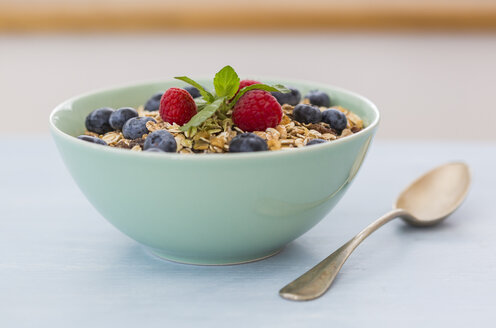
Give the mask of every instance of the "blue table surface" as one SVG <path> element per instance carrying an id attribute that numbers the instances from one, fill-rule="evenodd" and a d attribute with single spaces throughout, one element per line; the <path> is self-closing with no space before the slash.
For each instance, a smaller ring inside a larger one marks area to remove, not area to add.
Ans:
<path id="1" fill-rule="evenodd" d="M 309 232 L 290 244 L 277 256 L 258 262 L 234 266 L 206 267 L 177 264 L 158 259 L 145 252 L 143 248 L 108 224 L 86 200 L 70 177 L 49 137 L 34 137 L 0 139 L 1 158 L 0 163 L 0 327 L 330 327 L 380 327 L 396 325 L 403 327 L 490 327 L 496 321 L 496 221 L 494 206 L 496 199 L 496 144 L 440 142 L 375 142 L 354 184 L 331 214 Z M 369 238 L 349 259 L 329 292 L 318 300 L 301 303 L 284 300 L 278 296 L 278 289 L 311 267 L 336 249 L 369 223 L 389 209 L 397 193 L 413 179 L 428 169 L 451 160 L 463 160 L 470 165 L 473 175 L 473 184 L 466 203 L 443 224 L 428 229 L 410 228 L 399 220 L 392 222 Z"/>

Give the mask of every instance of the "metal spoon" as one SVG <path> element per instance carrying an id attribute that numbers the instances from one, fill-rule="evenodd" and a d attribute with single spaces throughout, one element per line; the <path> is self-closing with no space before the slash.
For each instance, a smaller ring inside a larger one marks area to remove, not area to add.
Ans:
<path id="1" fill-rule="evenodd" d="M 325 293 L 333 282 L 344 263 L 358 245 L 373 232 L 390 221 L 399 217 L 409 224 L 416 226 L 429 226 L 439 223 L 457 209 L 464 199 L 468 191 L 470 183 L 470 173 L 467 165 L 463 163 L 448 163 L 430 171 L 416 180 L 401 193 L 393 206 L 393 210 L 376 220 L 340 248 L 314 267 L 279 291 L 280 296 L 287 299 L 301 301 L 311 300 L 319 297 Z"/>

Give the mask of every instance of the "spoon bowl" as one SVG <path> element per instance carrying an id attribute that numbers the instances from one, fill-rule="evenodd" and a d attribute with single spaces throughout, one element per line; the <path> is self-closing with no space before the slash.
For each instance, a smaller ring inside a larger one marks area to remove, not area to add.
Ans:
<path id="1" fill-rule="evenodd" d="M 401 218 L 408 223 L 417 226 L 428 226 L 436 224 L 440 222 L 446 218 L 459 207 L 465 198 L 469 188 L 470 182 L 470 173 L 467 165 L 460 162 L 453 162 L 437 167 L 420 177 L 411 184 L 400 194 L 393 207 L 407 211 L 410 215 L 402 215 Z"/>

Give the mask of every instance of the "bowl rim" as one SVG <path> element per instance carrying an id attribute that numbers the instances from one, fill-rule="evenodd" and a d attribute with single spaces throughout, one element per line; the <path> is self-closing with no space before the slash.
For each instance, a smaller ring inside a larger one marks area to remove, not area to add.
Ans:
<path id="1" fill-rule="evenodd" d="M 142 152 L 137 152 L 119 148 L 111 147 L 106 147 L 81 140 L 60 130 L 55 124 L 54 119 L 55 115 L 69 104 L 81 98 L 90 96 L 99 93 L 107 92 L 119 89 L 137 87 L 141 85 L 176 81 L 173 79 L 159 79 L 130 83 L 95 89 L 70 98 L 62 102 L 53 109 L 49 116 L 49 126 L 52 133 L 70 142 L 83 147 L 91 147 L 87 149 L 99 150 L 125 156 L 136 156 L 167 160 L 195 161 L 208 160 L 220 160 L 225 161 L 229 159 L 235 160 L 240 159 L 246 160 L 252 158 L 272 158 L 298 155 L 300 153 L 316 153 L 325 149 L 335 147 L 336 145 L 348 143 L 362 135 L 368 133 L 377 127 L 381 118 L 380 113 L 376 105 L 369 99 L 357 93 L 347 89 L 328 84 L 302 79 L 292 79 L 270 76 L 256 77 L 262 80 L 284 81 L 282 83 L 289 85 L 302 83 L 310 85 L 316 88 L 326 88 L 349 94 L 351 96 L 359 99 L 366 103 L 372 110 L 375 116 L 374 120 L 366 127 L 360 131 L 349 136 L 329 142 L 317 144 L 310 147 L 304 147 L 287 150 L 276 151 L 243 152 L 234 154 L 228 153 L 212 153 L 190 154 Z M 210 79 L 202 75 L 192 77 L 196 80 Z"/>

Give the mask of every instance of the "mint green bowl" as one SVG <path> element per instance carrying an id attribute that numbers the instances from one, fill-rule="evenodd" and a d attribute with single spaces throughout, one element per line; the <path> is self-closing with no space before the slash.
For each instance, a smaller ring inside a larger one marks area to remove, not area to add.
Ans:
<path id="1" fill-rule="evenodd" d="M 196 264 L 232 264 L 252 261 L 270 256 L 311 228 L 326 216 L 345 193 L 361 165 L 379 122 L 379 113 L 375 105 L 365 98 L 354 93 L 326 85 L 308 82 L 260 78 L 265 82 L 286 84 L 297 87 L 303 94 L 314 88 L 330 93 L 333 105 L 340 105 L 353 111 L 364 120 L 366 128 L 358 133 L 332 142 L 285 151 L 226 154 L 198 154 L 192 155 L 137 152 L 101 146 L 75 139 L 85 131 L 84 121 L 87 114 L 97 108 L 105 106 L 116 108 L 127 106 L 139 107 L 153 94 L 173 86 L 184 86 L 179 82 L 174 80 L 133 85 L 93 92 L 67 100 L 55 108 L 50 116 L 51 132 L 65 164 L 79 187 L 96 209 L 115 227 L 160 257 L 175 261 Z M 199 79 L 206 86 L 212 89 L 210 81 Z"/>

